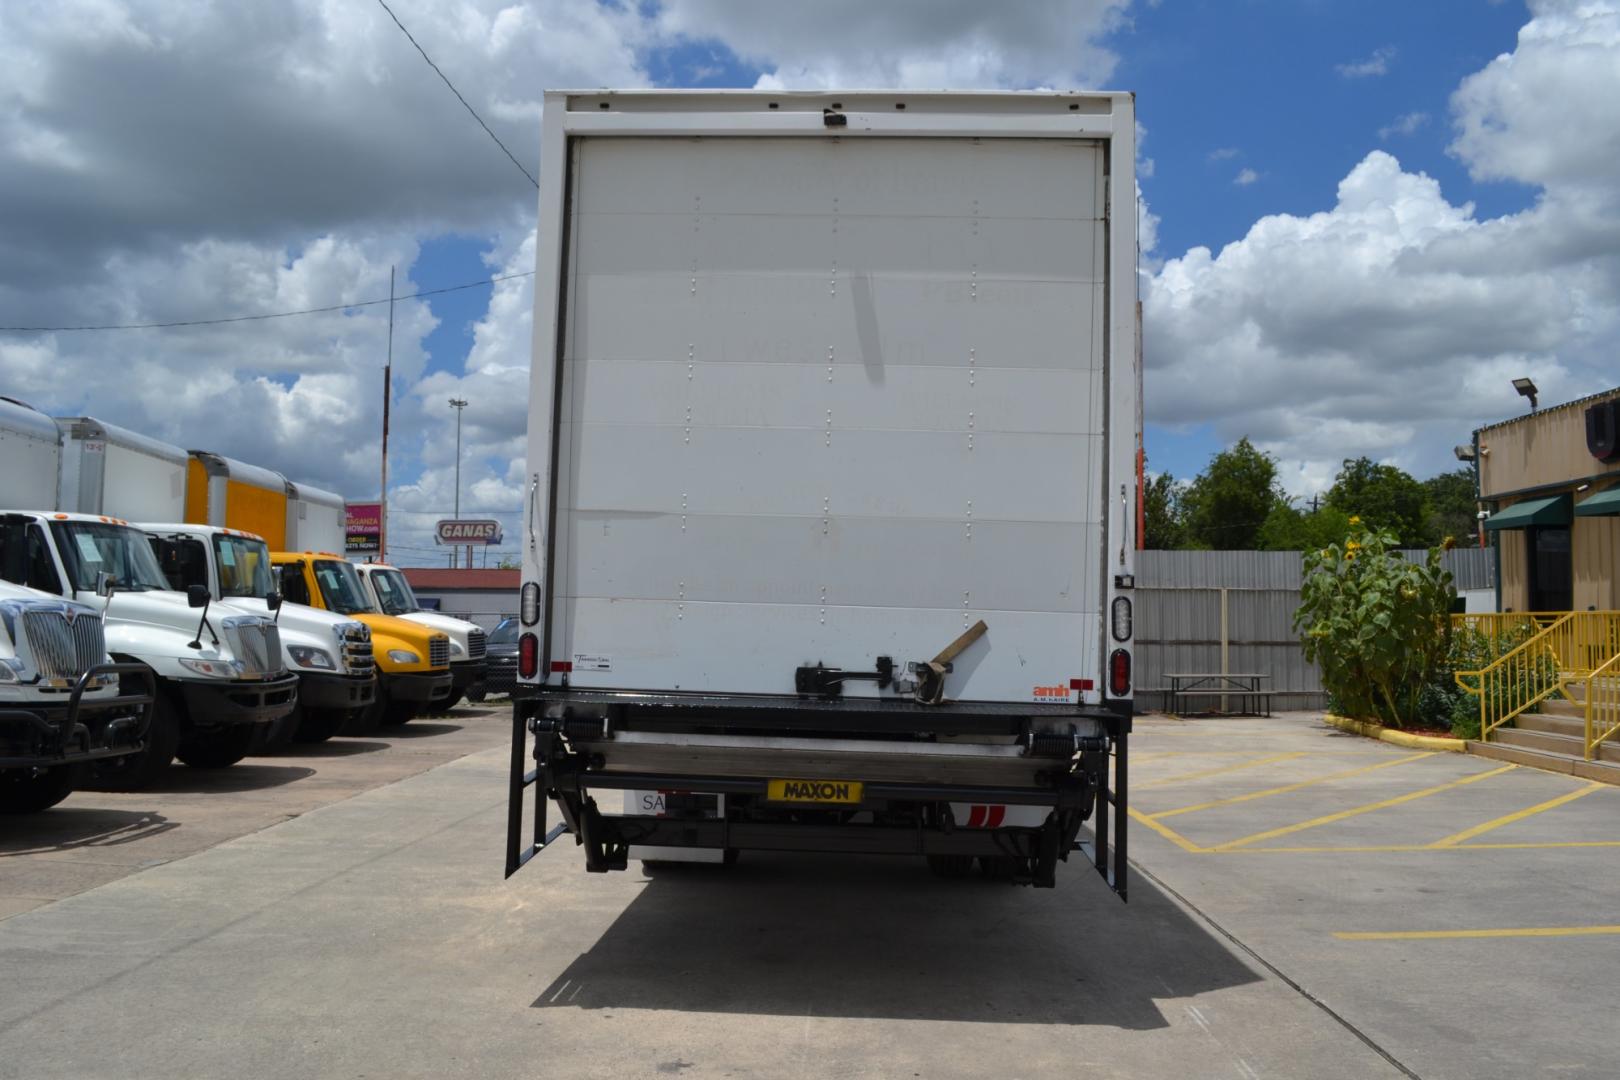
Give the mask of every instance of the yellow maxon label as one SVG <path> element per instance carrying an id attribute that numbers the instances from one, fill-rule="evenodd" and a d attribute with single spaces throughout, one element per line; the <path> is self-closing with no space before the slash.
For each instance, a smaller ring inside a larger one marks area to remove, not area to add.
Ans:
<path id="1" fill-rule="evenodd" d="M 768 781 L 767 796 L 768 801 L 825 804 L 859 804 L 863 797 L 863 786 L 861 782 L 789 779 L 774 779 Z"/>

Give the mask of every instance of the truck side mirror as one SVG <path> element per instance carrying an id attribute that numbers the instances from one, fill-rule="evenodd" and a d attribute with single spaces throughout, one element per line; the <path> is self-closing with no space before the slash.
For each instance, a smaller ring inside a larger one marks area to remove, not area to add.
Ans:
<path id="1" fill-rule="evenodd" d="M 202 585 L 193 584 L 187 587 L 186 591 L 189 607 L 194 608 L 202 608 L 208 605 L 211 597 L 208 588 Z"/>
<path id="2" fill-rule="evenodd" d="M 278 591 L 270 591 L 265 598 L 268 610 L 275 611 L 282 607 L 283 599 L 282 594 Z"/>
<path id="3" fill-rule="evenodd" d="M 106 571 L 99 571 L 96 576 L 95 591 L 97 596 L 105 599 L 110 598 L 117 583 L 115 576 Z"/>

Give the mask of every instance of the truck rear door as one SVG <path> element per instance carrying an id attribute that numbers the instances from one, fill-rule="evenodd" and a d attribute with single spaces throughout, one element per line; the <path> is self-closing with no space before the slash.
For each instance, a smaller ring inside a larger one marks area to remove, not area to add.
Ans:
<path id="1" fill-rule="evenodd" d="M 988 645 L 965 653 L 947 688 L 959 700 L 1033 701 L 1082 677 L 1101 683 L 1105 585 L 1106 444 L 1107 227 L 1104 144 L 1088 139 L 825 137 L 779 138 L 592 137 L 571 143 L 548 659 L 570 668 L 573 687 L 792 694 L 795 668 L 808 662 L 868 670 L 876 656 L 925 659 L 982 618 Z M 876 694 L 875 684 L 850 684 L 847 694 Z"/>

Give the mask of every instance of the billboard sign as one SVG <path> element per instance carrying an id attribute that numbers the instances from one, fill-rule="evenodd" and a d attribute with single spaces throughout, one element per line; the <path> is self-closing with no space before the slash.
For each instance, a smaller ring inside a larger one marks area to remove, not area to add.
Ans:
<path id="1" fill-rule="evenodd" d="M 476 519 L 448 519 L 437 522 L 436 533 L 437 544 L 451 546 L 492 546 L 500 544 L 503 538 L 500 523 L 494 520 Z"/>
<path id="2" fill-rule="evenodd" d="M 383 507 L 380 502 L 346 503 L 346 521 L 345 554 L 349 556 L 374 556 L 380 554 L 383 513 Z"/>

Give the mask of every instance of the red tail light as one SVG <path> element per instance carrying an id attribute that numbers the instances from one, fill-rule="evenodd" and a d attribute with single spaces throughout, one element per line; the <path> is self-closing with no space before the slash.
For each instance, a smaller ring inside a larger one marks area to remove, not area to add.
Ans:
<path id="1" fill-rule="evenodd" d="M 518 664 L 519 676 L 526 679 L 535 677 L 538 670 L 538 652 L 539 644 L 537 635 L 530 633 L 520 635 Z"/>
<path id="2" fill-rule="evenodd" d="M 1115 649 L 1109 657 L 1109 687 L 1111 695 L 1115 697 L 1123 697 L 1131 692 L 1131 654 L 1123 649 Z"/>

